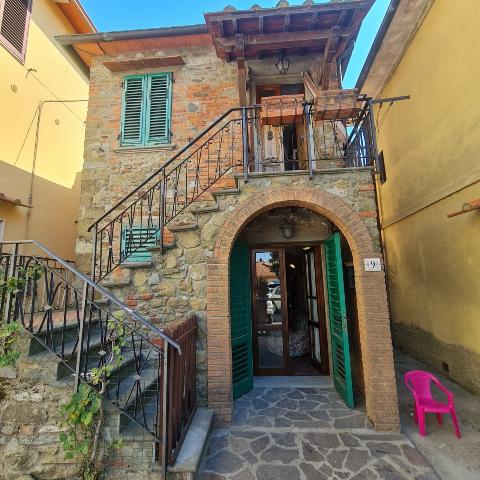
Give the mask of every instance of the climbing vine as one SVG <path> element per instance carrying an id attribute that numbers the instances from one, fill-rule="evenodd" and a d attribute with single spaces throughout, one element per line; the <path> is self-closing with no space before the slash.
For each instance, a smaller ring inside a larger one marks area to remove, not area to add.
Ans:
<path id="1" fill-rule="evenodd" d="M 13 366 L 20 356 L 20 352 L 15 350 L 14 346 L 22 328 L 21 324 L 17 322 L 13 322 L 7 323 L 4 310 L 0 316 L 0 367 Z M 16 277 L 9 276 L 4 280 L 0 280 L 0 295 L 6 294 L 18 294 L 26 289 L 28 282 L 36 281 L 43 275 L 43 266 L 36 264 L 25 268 L 20 266 Z M 4 272 L 0 272 L 1 277 L 4 277 Z"/>
<path id="2" fill-rule="evenodd" d="M 110 354 L 107 361 L 101 366 L 90 370 L 87 379 L 89 383 L 81 383 L 77 392 L 74 393 L 67 404 L 63 406 L 62 412 L 64 420 L 65 431 L 61 433 L 60 438 L 65 454 L 66 459 L 80 458 L 82 467 L 82 475 L 84 480 L 96 480 L 100 478 L 111 451 L 122 446 L 121 441 L 113 442 L 106 446 L 103 455 L 99 454 L 101 439 L 103 431 L 105 416 L 103 405 L 103 398 L 106 392 L 109 378 L 114 368 L 120 366 L 123 360 L 122 350 L 126 343 L 126 331 L 122 317 L 117 315 L 114 320 L 108 320 L 107 327 L 111 332 L 110 339 Z"/>

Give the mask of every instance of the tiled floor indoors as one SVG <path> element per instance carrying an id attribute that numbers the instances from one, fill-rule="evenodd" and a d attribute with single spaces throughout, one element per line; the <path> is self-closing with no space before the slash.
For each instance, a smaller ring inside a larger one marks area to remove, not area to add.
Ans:
<path id="1" fill-rule="evenodd" d="M 438 480 L 437 476 L 407 437 L 401 434 L 377 433 L 370 428 L 365 415 L 360 409 L 352 410 L 346 408 L 334 388 L 329 377 L 264 377 L 255 379 L 254 390 L 235 402 L 233 426 L 229 429 L 217 429 L 211 434 L 202 480 L 354 480 L 404 480 L 408 479 L 425 480 Z"/>

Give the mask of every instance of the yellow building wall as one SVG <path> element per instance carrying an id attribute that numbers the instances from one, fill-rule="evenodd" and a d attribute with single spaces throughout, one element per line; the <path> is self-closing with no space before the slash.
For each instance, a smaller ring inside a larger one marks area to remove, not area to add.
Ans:
<path id="1" fill-rule="evenodd" d="M 31 174 L 33 166 L 39 103 L 46 100 L 86 100 L 88 96 L 88 79 L 75 56 L 56 43 L 54 36 L 76 32 L 54 2 L 50 0 L 34 0 L 28 36 L 25 61 L 23 65 L 0 44 L 0 192 L 9 197 L 16 198 L 27 204 L 31 193 L 33 207 L 28 215 L 29 209 L 13 206 L 0 201 L 0 219 L 5 222 L 4 239 L 37 239 L 62 256 L 73 260 L 76 235 L 76 224 L 79 208 L 79 173 L 82 169 L 84 142 L 84 123 L 86 116 L 87 102 L 69 103 L 45 103 L 42 108 L 39 130 L 33 185 L 31 190 Z"/>
<path id="2" fill-rule="evenodd" d="M 384 151 L 387 180 L 383 185 L 378 185 L 380 210 L 388 268 L 390 296 L 393 323 L 404 326 L 402 346 L 411 342 L 410 348 L 437 366 L 448 363 L 453 377 L 460 379 L 469 362 L 479 361 L 480 346 L 480 210 L 447 220 L 446 214 L 459 210 L 464 202 L 480 197 L 480 62 L 475 60 L 475 52 L 480 51 L 480 37 L 475 19 L 480 19 L 480 2 L 476 0 L 463 0 L 460 6 L 457 2 L 436 0 L 400 62 L 381 92 L 381 98 L 410 94 L 412 100 L 395 103 L 382 122 L 388 104 L 377 111 L 379 149 Z M 465 374 L 462 381 L 475 390 L 480 390 L 480 373 Z M 459 346 L 456 359 L 451 346 Z M 422 332 L 415 340 L 415 328 Z M 413 345 L 417 340 L 424 345 Z"/>

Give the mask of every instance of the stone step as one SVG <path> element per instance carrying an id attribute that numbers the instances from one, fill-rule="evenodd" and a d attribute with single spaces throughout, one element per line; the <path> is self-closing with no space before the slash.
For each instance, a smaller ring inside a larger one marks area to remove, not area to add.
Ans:
<path id="1" fill-rule="evenodd" d="M 191 210 L 192 213 L 196 215 L 206 214 L 210 213 L 214 213 L 220 211 L 220 208 L 218 204 L 216 204 L 211 206 L 205 207 L 199 207 Z"/>
<path id="2" fill-rule="evenodd" d="M 120 265 L 124 268 L 129 269 L 132 269 L 151 268 L 153 264 L 151 261 L 141 262 L 130 262 L 126 261 L 128 262 L 124 262 Z"/>
<path id="3" fill-rule="evenodd" d="M 170 232 L 180 232 L 199 229 L 198 228 L 198 224 L 196 223 L 188 223 L 182 224 L 178 223 L 180 224 L 168 225 L 167 227 Z"/>
<path id="4" fill-rule="evenodd" d="M 237 195 L 241 193 L 240 189 L 236 188 L 229 188 L 231 189 L 226 189 L 218 190 L 211 192 L 212 196 L 216 197 L 220 196 L 233 195 Z"/>
<path id="5" fill-rule="evenodd" d="M 102 286 L 109 288 L 118 288 L 125 287 L 131 285 L 131 279 L 120 278 L 119 279 L 115 279 L 103 280 L 101 283 Z"/>
<path id="6" fill-rule="evenodd" d="M 176 242 L 164 242 L 163 247 L 164 250 L 172 249 L 176 247 Z M 146 247 L 147 250 L 149 251 L 156 252 L 161 250 L 162 248 L 162 246 L 158 244 L 159 245 L 154 245 Z"/>

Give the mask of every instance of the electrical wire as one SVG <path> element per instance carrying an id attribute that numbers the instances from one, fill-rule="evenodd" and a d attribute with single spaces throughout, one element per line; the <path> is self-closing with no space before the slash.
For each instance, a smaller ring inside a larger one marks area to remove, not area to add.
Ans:
<path id="1" fill-rule="evenodd" d="M 24 147 L 34 121 L 38 113 L 40 106 L 37 106 L 31 121 L 24 138 L 19 151 L 15 160 L 14 165 L 16 165 L 17 164 Z"/>
<path id="2" fill-rule="evenodd" d="M 388 113 L 392 106 L 393 106 L 394 102 L 392 100 L 389 105 L 388 107 L 379 121 L 377 120 L 377 134 L 381 133 L 380 132 L 381 127 L 383 124 Z"/>
<path id="3" fill-rule="evenodd" d="M 83 119 L 75 112 L 63 101 L 48 87 L 32 72 L 29 74 L 38 81 L 47 91 L 53 95 L 58 102 L 63 104 L 84 126 L 85 124 L 85 120 Z M 89 100 L 85 99 L 87 100 L 77 100 L 80 102 L 84 101 L 86 102 Z"/>

